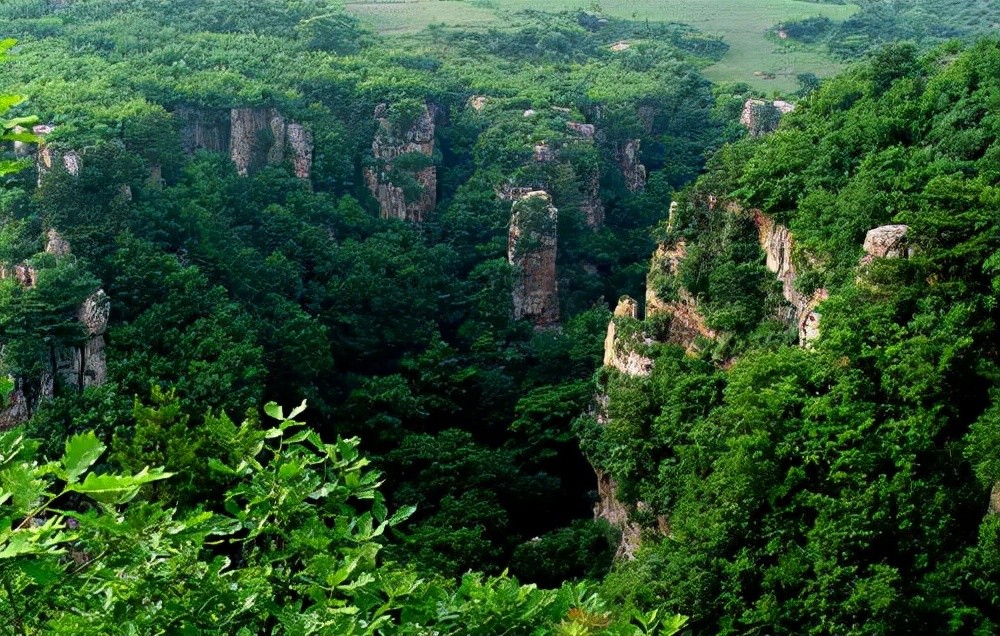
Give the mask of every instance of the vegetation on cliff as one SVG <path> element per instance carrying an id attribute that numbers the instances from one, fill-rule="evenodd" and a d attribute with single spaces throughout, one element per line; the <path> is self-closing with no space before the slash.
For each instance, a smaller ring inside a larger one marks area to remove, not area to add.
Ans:
<path id="1" fill-rule="evenodd" d="M 739 117 L 761 95 L 744 86 L 712 87 L 698 70 L 726 54 L 726 43 L 685 26 L 603 17 L 594 12 L 522 13 L 505 29 L 430 29 L 398 42 L 368 32 L 332 2 L 13 0 L 0 7 L 4 28 L 19 39 L 0 88 L 31 99 L 0 98 L 0 369 L 5 377 L 0 466 L 0 629 L 17 633 L 104 633 L 613 634 L 992 633 L 1000 629 L 1000 479 L 996 331 L 1000 264 L 996 156 L 1000 58 L 996 43 L 949 44 L 928 54 L 911 44 L 889 46 L 822 86 L 802 77 L 803 97 L 773 133 L 747 138 Z M 59 371 L 91 344 L 82 308 L 100 287 L 108 363 L 88 381 Z M 647 320 L 630 299 L 615 319 L 609 368 L 599 370 L 612 299 L 646 297 Z M 277 408 L 305 400 L 310 405 L 307 427 Z M 544 294 L 545 312 L 524 310 L 527 282 Z M 624 527 L 630 560 L 611 561 Z M 589 520 L 597 497 L 615 524 Z"/>

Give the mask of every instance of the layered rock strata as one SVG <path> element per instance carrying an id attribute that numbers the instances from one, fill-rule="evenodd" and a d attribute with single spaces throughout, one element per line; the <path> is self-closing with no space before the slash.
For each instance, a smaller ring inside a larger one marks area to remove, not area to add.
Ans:
<path id="1" fill-rule="evenodd" d="M 365 169 L 365 179 L 367 187 L 378 202 L 381 218 L 394 218 L 414 222 L 422 222 L 426 214 L 436 206 L 437 186 L 437 174 L 433 159 L 435 139 L 435 119 L 436 109 L 426 106 L 411 126 L 403 132 L 395 131 L 388 117 L 389 109 L 386 104 L 380 104 L 375 110 L 374 116 L 380 125 L 372 144 L 372 154 L 376 165 Z M 426 157 L 426 165 L 415 170 L 406 170 L 405 178 L 412 179 L 419 189 L 419 194 L 408 198 L 402 184 L 393 182 L 394 163 L 400 156 L 418 154 Z"/>
<path id="2" fill-rule="evenodd" d="M 558 325 L 560 318 L 556 267 L 558 210 L 552 205 L 550 195 L 543 190 L 528 193 L 513 203 L 508 239 L 508 260 L 514 269 L 515 275 L 513 294 L 514 318 L 531 320 L 537 329 Z"/>

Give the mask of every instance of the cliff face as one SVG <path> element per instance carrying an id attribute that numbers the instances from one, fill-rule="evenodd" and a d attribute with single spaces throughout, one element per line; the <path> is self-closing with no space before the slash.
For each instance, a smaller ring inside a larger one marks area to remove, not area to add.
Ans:
<path id="1" fill-rule="evenodd" d="M 381 218 L 395 218 L 415 222 L 422 222 L 425 215 L 436 207 L 437 183 L 436 167 L 432 163 L 435 138 L 435 119 L 436 109 L 426 106 L 413 124 L 400 134 L 395 133 L 388 117 L 388 105 L 380 104 L 375 110 L 374 117 L 379 123 L 379 129 L 372 143 L 372 153 L 377 165 L 365 169 L 365 182 L 379 204 Z M 427 158 L 426 165 L 414 169 L 393 165 L 399 156 L 420 154 Z M 402 183 L 394 183 L 394 170 L 401 170 L 400 178 L 412 180 L 419 190 L 408 197 Z"/>
<path id="2" fill-rule="evenodd" d="M 697 354 L 699 347 L 699 342 L 703 340 L 714 340 L 718 335 L 715 331 L 709 328 L 698 308 L 696 299 L 683 287 L 678 286 L 677 299 L 665 301 L 657 294 L 655 281 L 659 278 L 666 277 L 676 279 L 680 263 L 687 254 L 685 241 L 681 240 L 672 246 L 660 245 L 653 254 L 646 287 L 646 317 L 667 316 L 669 321 L 663 341 L 682 347 L 690 354 Z"/>
<path id="3" fill-rule="evenodd" d="M 74 176 L 79 176 L 81 168 L 81 156 L 77 151 L 60 149 L 53 146 L 45 141 L 44 137 L 55 130 L 54 126 L 44 125 L 40 125 L 32 127 L 32 133 L 38 136 L 40 140 L 35 151 L 35 164 L 37 176 L 37 184 L 41 185 L 43 176 L 52 171 L 54 167 L 61 164 L 67 172 Z M 23 144 L 20 149 L 15 148 L 15 153 L 24 156 L 29 156 L 31 147 Z"/>
<path id="4" fill-rule="evenodd" d="M 628 189 L 633 192 L 641 189 L 645 186 L 647 174 L 646 169 L 639 159 L 641 140 L 635 139 L 615 146 L 615 156 Z"/>
<path id="5" fill-rule="evenodd" d="M 173 112 L 181 124 L 181 144 L 189 154 L 201 149 L 213 152 L 228 153 L 239 174 L 247 175 L 267 165 L 281 164 L 287 157 L 292 160 L 296 175 L 304 180 L 310 178 L 313 156 L 313 142 L 311 132 L 301 124 L 290 122 L 275 108 L 236 108 L 228 110 L 207 110 L 182 107 Z"/>
<path id="6" fill-rule="evenodd" d="M 515 279 L 513 292 L 514 318 L 532 320 L 537 329 L 557 325 L 560 319 L 556 267 L 558 210 L 552 205 L 548 193 L 541 191 L 529 192 L 513 204 L 508 240 L 508 260 L 515 270 Z"/>
<path id="7" fill-rule="evenodd" d="M 14 378 L 14 389 L 7 399 L 7 408 L 0 412 L 0 428 L 8 428 L 22 423 L 31 417 L 40 401 L 53 398 L 59 386 L 79 391 L 86 387 L 104 384 L 107 376 L 107 370 L 104 335 L 107 327 L 110 310 L 110 301 L 103 289 L 99 289 L 82 301 L 74 317 L 84 335 L 82 343 L 75 346 L 50 348 L 48 360 L 37 387 L 28 378 Z M 24 287 L 34 287 L 37 277 L 34 269 L 24 264 L 20 264 L 9 270 L 5 267 L 0 270 L 0 277 L 5 278 L 12 276 Z M 46 252 L 59 258 L 66 257 L 71 253 L 69 244 L 54 230 L 49 230 Z"/>
<path id="8" fill-rule="evenodd" d="M 230 153 L 230 112 L 223 110 L 210 110 L 181 107 L 174 111 L 174 117 L 179 121 L 181 128 L 181 144 L 187 153 L 191 154 L 198 150 L 205 150 L 211 152 Z"/>
<path id="9" fill-rule="evenodd" d="M 818 337 L 820 332 L 820 315 L 817 310 L 818 305 L 829 297 L 828 290 L 821 288 L 808 295 L 794 289 L 797 273 L 792 257 L 792 252 L 794 247 L 793 238 L 789 230 L 758 210 L 752 210 L 752 214 L 761 247 L 766 256 L 766 268 L 774 273 L 782 285 L 782 295 L 790 305 L 779 317 L 789 323 L 797 325 L 800 345 L 806 346 Z"/>
<path id="10" fill-rule="evenodd" d="M 760 136 L 776 130 L 782 116 L 794 110 L 794 105 L 788 102 L 778 100 L 771 102 L 755 99 L 746 100 L 741 116 L 740 122 L 748 131 L 751 136 Z"/>
<path id="11" fill-rule="evenodd" d="M 633 376 L 649 376 L 654 362 L 649 358 L 640 354 L 636 350 L 639 340 L 645 340 L 645 336 L 639 333 L 627 340 L 619 337 L 616 321 L 612 319 L 608 325 L 604 349 L 604 366 L 616 369 L 623 373 Z M 625 317 L 639 320 L 639 312 L 637 302 L 628 296 L 623 296 L 619 301 L 614 313 L 614 318 Z"/>

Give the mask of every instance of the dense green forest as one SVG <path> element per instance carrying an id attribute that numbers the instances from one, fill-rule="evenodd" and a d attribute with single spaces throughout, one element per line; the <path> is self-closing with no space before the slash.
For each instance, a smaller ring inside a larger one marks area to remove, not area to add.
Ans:
<path id="1" fill-rule="evenodd" d="M 437 26 L 397 40 L 367 31 L 336 2 L 13 0 L 0 6 L 5 36 L 0 105 L 0 366 L 0 630 L 5 633 L 444 634 L 994 633 L 1000 626 L 1000 505 L 997 445 L 995 318 L 1000 290 L 994 129 L 1000 58 L 996 43 L 919 48 L 972 30 L 924 35 L 902 27 L 884 38 L 918 41 L 881 48 L 834 80 L 804 79 L 797 106 L 771 134 L 745 120 L 772 107 L 745 85 L 712 86 L 698 70 L 726 54 L 725 42 L 682 25 L 613 19 L 591 11 L 521 13 L 516 27 L 470 30 Z M 892 224 L 906 235 L 876 257 L 865 242 L 868 231 Z M 610 311 L 623 295 L 646 299 L 646 320 Z M 767 241 L 780 234 L 783 248 L 777 281 Z M 892 24 L 927 24 L 901 2 Z M 642 370 L 613 363 L 617 354 L 641 361 Z M 592 511 L 619 507 L 628 520 Z"/>

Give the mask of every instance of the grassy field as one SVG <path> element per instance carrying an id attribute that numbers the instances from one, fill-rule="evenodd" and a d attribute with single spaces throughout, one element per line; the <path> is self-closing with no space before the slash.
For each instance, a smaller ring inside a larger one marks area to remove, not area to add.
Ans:
<path id="1" fill-rule="evenodd" d="M 836 72 L 842 67 L 823 53 L 800 46 L 785 45 L 773 36 L 773 28 L 778 22 L 820 15 L 836 20 L 844 19 L 857 9 L 852 5 L 820 4 L 798 0 L 598 0 L 598 4 L 605 15 L 642 20 L 686 23 L 708 34 L 722 36 L 731 48 L 724 60 L 704 70 L 707 76 L 716 81 L 745 81 L 766 92 L 795 90 L 794 76 L 799 73 L 812 72 L 822 77 Z M 345 0 L 345 8 L 384 33 L 411 34 L 435 23 L 470 28 L 501 27 L 517 22 L 511 13 L 527 9 L 559 11 L 592 7 L 592 2 L 580 0 Z"/>

